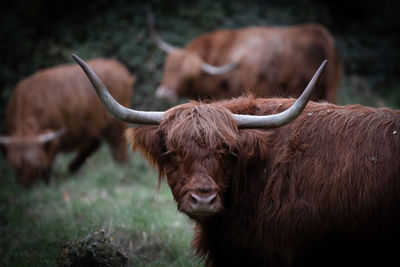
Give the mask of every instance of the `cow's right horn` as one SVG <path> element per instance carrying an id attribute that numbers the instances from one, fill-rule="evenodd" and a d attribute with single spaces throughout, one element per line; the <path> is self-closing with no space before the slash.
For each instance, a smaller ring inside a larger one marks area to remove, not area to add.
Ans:
<path id="1" fill-rule="evenodd" d="M 72 57 L 81 67 L 84 71 L 94 87 L 100 99 L 108 112 L 112 114 L 116 118 L 122 121 L 130 123 L 138 124 L 155 125 L 161 123 L 164 112 L 160 112 L 138 111 L 127 108 L 119 104 L 110 94 L 104 85 L 93 70 L 80 58 L 77 55 L 73 54 Z"/>
<path id="2" fill-rule="evenodd" d="M 51 132 L 39 135 L 37 139 L 39 142 L 43 144 L 51 141 L 56 139 L 60 137 L 67 131 L 65 127 L 64 127 L 57 131 L 51 131 Z"/>
<path id="3" fill-rule="evenodd" d="M 256 115 L 233 114 L 239 128 L 264 128 L 264 129 L 280 127 L 285 125 L 289 123 L 298 117 L 305 107 L 318 80 L 325 68 L 328 60 L 324 60 L 310 81 L 306 88 L 301 95 L 290 108 L 278 114 L 260 116 Z"/>
<path id="4" fill-rule="evenodd" d="M 147 22 L 150 34 L 150 35 L 152 39 L 160 49 L 168 53 L 168 54 L 173 52 L 179 48 L 177 48 L 175 47 L 162 40 L 160 36 L 157 33 L 155 29 L 154 17 L 152 14 L 148 14 L 147 17 Z"/>
<path id="5" fill-rule="evenodd" d="M 203 71 L 211 75 L 220 75 L 225 74 L 231 71 L 236 68 L 239 64 L 239 62 L 235 62 L 220 66 L 215 66 L 205 63 L 203 63 L 201 68 L 202 68 Z"/>

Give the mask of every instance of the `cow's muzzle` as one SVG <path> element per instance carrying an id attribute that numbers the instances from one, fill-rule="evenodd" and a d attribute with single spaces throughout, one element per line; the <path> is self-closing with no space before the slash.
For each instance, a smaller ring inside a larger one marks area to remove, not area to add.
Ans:
<path id="1" fill-rule="evenodd" d="M 182 207 L 181 211 L 188 215 L 190 217 L 194 219 L 203 219 L 214 215 L 219 213 L 223 210 L 222 201 L 220 197 L 216 191 L 212 190 L 207 191 L 201 190 L 191 190 L 186 193 L 183 199 Z"/>
<path id="2" fill-rule="evenodd" d="M 178 97 L 174 90 L 171 89 L 164 85 L 162 85 L 157 88 L 156 93 L 155 93 L 158 98 L 165 100 L 171 103 L 173 103 L 177 102 L 178 98 Z"/>

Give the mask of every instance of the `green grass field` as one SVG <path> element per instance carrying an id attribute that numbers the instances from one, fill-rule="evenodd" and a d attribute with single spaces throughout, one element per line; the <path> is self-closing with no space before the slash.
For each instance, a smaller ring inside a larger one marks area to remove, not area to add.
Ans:
<path id="1" fill-rule="evenodd" d="M 157 182 L 157 173 L 137 154 L 132 153 L 129 164 L 122 166 L 112 161 L 107 145 L 103 145 L 100 151 L 93 155 L 76 175 L 67 175 L 66 168 L 71 155 L 61 155 L 57 158 L 50 184 L 39 183 L 29 189 L 21 188 L 16 184 L 11 169 L 5 165 L 4 158 L 0 158 L 1 181 L 0 202 L 0 266 L 52 266 L 63 263 L 63 247 L 70 242 L 74 242 L 103 229 L 110 240 L 127 255 L 129 266 L 201 266 L 200 261 L 193 257 L 190 247 L 193 224 L 184 216 L 178 213 L 168 186 L 164 182 L 159 193 L 155 193 Z"/>

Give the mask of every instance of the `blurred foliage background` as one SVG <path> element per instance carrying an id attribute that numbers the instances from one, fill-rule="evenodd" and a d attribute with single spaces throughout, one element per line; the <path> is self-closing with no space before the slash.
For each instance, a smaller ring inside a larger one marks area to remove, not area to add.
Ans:
<path id="1" fill-rule="evenodd" d="M 167 105 L 154 98 L 154 92 L 161 78 L 161 71 L 165 54 L 157 49 L 150 39 L 146 27 L 146 13 L 150 11 L 155 14 L 157 27 L 165 40 L 176 46 L 183 46 L 190 40 L 204 32 L 222 28 L 234 28 L 255 25 L 288 25 L 305 22 L 313 22 L 322 24 L 330 30 L 336 39 L 344 61 L 346 79 L 343 83 L 339 99 L 341 104 L 346 104 L 352 101 L 351 94 L 359 95 L 354 101 L 375 106 L 375 102 L 365 99 L 376 93 L 385 99 L 385 104 L 394 107 L 400 106 L 399 80 L 400 66 L 400 53 L 396 52 L 400 45 L 399 2 L 393 0 L 370 1 L 352 1 L 340 0 L 336 1 L 310 0 L 231 1 L 227 0 L 217 1 L 208 0 L 198 1 L 166 1 L 156 0 L 140 1 L 108 0 L 88 1 L 15 0 L 2 2 L 0 19 L 1 57 L 0 82 L 0 133 L 4 131 L 4 117 L 6 104 L 16 83 L 39 69 L 59 64 L 72 62 L 70 53 L 76 53 L 85 59 L 96 57 L 115 57 L 124 63 L 137 78 L 132 104 L 135 108 L 152 109 L 165 109 Z"/>

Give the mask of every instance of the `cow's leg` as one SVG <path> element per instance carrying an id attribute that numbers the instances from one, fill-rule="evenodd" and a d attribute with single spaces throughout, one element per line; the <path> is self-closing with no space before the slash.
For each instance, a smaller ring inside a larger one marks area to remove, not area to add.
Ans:
<path id="1" fill-rule="evenodd" d="M 118 162 L 123 163 L 127 162 L 128 158 L 127 147 L 127 142 L 125 141 L 124 132 L 126 128 L 125 124 L 118 121 L 117 122 L 112 125 L 112 126 L 107 128 L 104 132 L 103 135 L 110 147 L 114 160 Z"/>
<path id="2" fill-rule="evenodd" d="M 95 151 L 99 148 L 100 144 L 101 143 L 99 139 L 91 139 L 85 146 L 81 148 L 70 163 L 68 168 L 70 172 L 74 172 L 78 170 L 89 156 Z"/>

